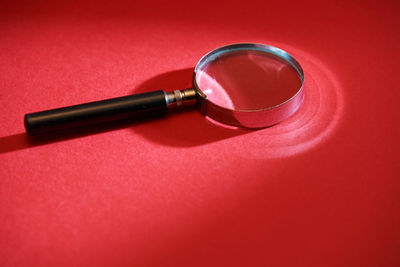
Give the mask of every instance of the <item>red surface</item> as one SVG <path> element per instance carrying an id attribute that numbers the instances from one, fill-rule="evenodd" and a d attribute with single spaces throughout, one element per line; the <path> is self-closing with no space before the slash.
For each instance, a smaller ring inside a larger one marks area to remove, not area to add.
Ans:
<path id="1" fill-rule="evenodd" d="M 30 2 L 2 1 L 0 11 L 0 180 L 0 266 L 400 266 L 400 238 L 399 97 L 398 51 L 400 22 L 398 15 L 399 5 L 394 1 L 335 1 L 331 3 L 302 1 L 248 2 L 178 1 L 133 3 L 116 1 L 79 3 L 34 1 Z M 177 114 L 167 118 L 123 127 L 111 127 L 106 131 L 94 130 L 61 138 L 33 141 L 25 138 L 22 120 L 24 113 L 156 89 L 174 89 L 189 86 L 194 65 L 203 54 L 219 46 L 236 42 L 257 42 L 275 45 L 293 54 L 305 68 L 305 101 L 298 113 L 284 123 L 258 131 L 237 130 L 223 127 L 206 119 L 196 111 Z"/>

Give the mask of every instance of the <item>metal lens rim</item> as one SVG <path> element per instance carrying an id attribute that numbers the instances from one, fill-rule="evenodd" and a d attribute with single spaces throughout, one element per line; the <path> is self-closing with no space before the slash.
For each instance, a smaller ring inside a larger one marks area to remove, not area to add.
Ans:
<path id="1" fill-rule="evenodd" d="M 255 43 L 236 43 L 217 48 L 218 49 L 213 50 L 202 57 L 197 64 L 194 70 L 193 81 L 193 86 L 194 88 L 202 99 L 203 103 L 209 101 L 206 96 L 197 83 L 197 73 L 202 69 L 204 65 L 214 60 L 224 54 L 235 51 L 245 50 L 249 51 L 252 50 L 259 51 L 274 55 L 282 59 L 290 64 L 298 74 L 301 80 L 301 85 L 296 93 L 292 97 L 281 103 L 277 105 L 270 107 L 258 109 L 251 110 L 229 109 L 218 105 L 213 103 L 214 106 L 218 106 L 222 109 L 229 110 L 237 112 L 252 112 L 263 111 L 276 108 L 289 102 L 297 96 L 302 90 L 304 82 L 304 72 L 299 62 L 295 58 L 285 51 L 279 48 L 270 45 Z M 201 108 L 202 114 L 207 108 Z"/>

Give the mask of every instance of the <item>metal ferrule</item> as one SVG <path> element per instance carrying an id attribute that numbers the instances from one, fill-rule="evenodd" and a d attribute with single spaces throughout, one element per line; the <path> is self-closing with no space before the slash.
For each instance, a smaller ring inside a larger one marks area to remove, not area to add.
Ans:
<path id="1" fill-rule="evenodd" d="M 177 109 L 188 106 L 192 106 L 196 105 L 197 99 L 197 95 L 195 90 L 193 89 L 185 89 L 183 90 L 175 90 L 171 92 L 167 92 L 165 96 L 166 98 L 167 106 L 168 110 L 173 109 Z"/>

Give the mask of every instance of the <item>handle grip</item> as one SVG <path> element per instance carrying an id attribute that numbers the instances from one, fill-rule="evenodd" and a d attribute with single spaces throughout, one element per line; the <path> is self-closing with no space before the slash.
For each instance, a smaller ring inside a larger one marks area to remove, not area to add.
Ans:
<path id="1" fill-rule="evenodd" d="M 140 115 L 160 115 L 166 113 L 168 107 L 167 94 L 162 90 L 115 98 L 71 106 L 27 114 L 24 119 L 25 128 L 28 135 L 36 135 L 60 130 L 116 120 L 128 118 Z"/>
<path id="2" fill-rule="evenodd" d="M 93 102 L 66 107 L 43 111 L 29 114 L 25 114 L 24 121 L 25 127 L 27 134 L 32 136 L 66 129 L 123 119 L 132 118 L 153 116 L 165 114 L 170 109 L 175 109 L 184 106 L 195 106 L 197 103 L 198 95 L 195 89 L 186 89 L 182 90 L 176 90 L 167 93 L 162 90 L 149 92 Z"/>

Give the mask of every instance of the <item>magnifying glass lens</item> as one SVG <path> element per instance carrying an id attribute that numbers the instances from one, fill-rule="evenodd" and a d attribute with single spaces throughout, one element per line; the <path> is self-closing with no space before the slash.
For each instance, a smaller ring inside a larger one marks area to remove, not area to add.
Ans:
<path id="1" fill-rule="evenodd" d="M 297 70 L 287 61 L 273 54 L 257 50 L 242 49 L 233 51 L 225 50 L 208 58 L 199 66 L 196 76 L 196 81 L 199 88 L 207 97 L 209 101 L 224 108 L 235 110 L 250 110 L 267 109 L 278 105 L 288 100 L 296 94 L 302 85 L 302 81 Z"/>

